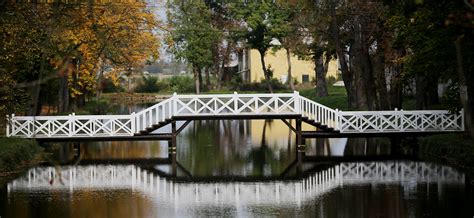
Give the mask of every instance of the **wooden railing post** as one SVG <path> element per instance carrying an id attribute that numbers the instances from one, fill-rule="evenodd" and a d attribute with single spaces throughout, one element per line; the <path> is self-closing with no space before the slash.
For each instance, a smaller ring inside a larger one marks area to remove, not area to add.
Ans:
<path id="1" fill-rule="evenodd" d="M 302 111 L 301 113 L 300 101 L 301 99 L 298 91 L 294 91 L 293 95 L 295 106 L 295 111 L 296 113 L 300 113 L 301 115 Z"/>
<path id="2" fill-rule="evenodd" d="M 136 117 L 135 112 L 132 112 L 131 116 L 130 114 L 131 126 L 131 134 L 129 135 L 133 136 L 136 132 L 137 134 L 136 121 Z"/>
<path id="3" fill-rule="evenodd" d="M 11 136 L 10 129 L 11 122 L 10 117 L 9 115 L 6 115 L 6 136 L 9 137 Z"/>
<path id="4" fill-rule="evenodd" d="M 72 114 L 68 114 L 68 125 L 69 123 L 68 128 L 68 135 L 70 138 L 73 134 L 73 133 L 72 129 L 74 124 L 73 125 L 73 121 L 71 115 Z"/>
<path id="5" fill-rule="evenodd" d="M 335 109 L 335 123 L 334 130 L 339 130 L 341 125 L 340 123 L 341 121 L 340 113 L 339 109 Z"/>
<path id="6" fill-rule="evenodd" d="M 75 121 L 76 123 L 75 113 L 70 114 L 71 117 L 70 118 L 70 131 L 69 135 L 72 136 L 75 134 Z"/>
<path id="7" fill-rule="evenodd" d="M 460 115 L 461 113 L 461 131 L 465 131 L 465 119 L 464 108 L 461 108 Z"/>
<path id="8" fill-rule="evenodd" d="M 237 114 L 238 112 L 238 93 L 236 92 L 234 92 L 233 99 L 233 104 L 234 102 L 233 106 L 234 114 Z"/>
<path id="9" fill-rule="evenodd" d="M 403 131 L 405 130 L 404 127 L 404 121 L 403 123 L 404 117 L 403 110 L 402 108 L 399 112 L 400 116 L 400 126 L 399 130 Z"/>
<path id="10" fill-rule="evenodd" d="M 177 111 L 177 99 L 178 97 L 176 91 L 175 93 L 174 91 L 173 96 L 171 100 L 173 105 L 173 109 L 171 114 L 173 115 L 171 116 L 176 115 Z"/>

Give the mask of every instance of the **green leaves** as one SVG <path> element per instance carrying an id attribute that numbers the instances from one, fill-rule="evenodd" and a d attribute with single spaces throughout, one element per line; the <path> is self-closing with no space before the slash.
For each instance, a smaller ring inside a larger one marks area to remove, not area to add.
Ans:
<path id="1" fill-rule="evenodd" d="M 212 46 L 220 37 L 220 32 L 211 25 L 211 10 L 201 1 L 193 1 L 191 2 L 183 3 L 181 4 L 177 3 L 170 5 L 169 14 L 169 22 L 172 29 L 170 36 L 173 42 L 169 50 L 179 59 L 183 59 L 200 68 L 212 65 L 213 61 Z"/>

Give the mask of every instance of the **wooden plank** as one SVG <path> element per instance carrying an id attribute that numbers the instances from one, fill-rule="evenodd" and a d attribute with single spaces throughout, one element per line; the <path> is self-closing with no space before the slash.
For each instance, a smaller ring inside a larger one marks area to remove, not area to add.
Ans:
<path id="1" fill-rule="evenodd" d="M 246 115 L 238 114 L 225 114 L 221 115 L 217 114 L 218 115 L 183 115 L 173 116 L 174 120 L 229 120 L 250 119 L 294 119 L 302 116 L 299 114 L 244 114 Z"/>
<path id="2" fill-rule="evenodd" d="M 125 136 L 121 136 L 99 137 L 62 137 L 40 138 L 34 138 L 39 142 L 77 142 L 98 141 L 153 141 L 170 140 L 171 138 L 171 134 L 147 134 L 147 135 Z"/>
<path id="3" fill-rule="evenodd" d="M 420 137 L 432 135 L 443 134 L 448 134 L 452 133 L 461 134 L 467 133 L 462 131 L 456 132 L 450 131 L 416 132 L 386 132 L 364 133 L 346 133 L 332 132 L 310 131 L 302 131 L 302 138 L 361 138 L 384 137 L 391 137 L 395 136 L 402 137 L 414 137 L 418 136 Z"/>

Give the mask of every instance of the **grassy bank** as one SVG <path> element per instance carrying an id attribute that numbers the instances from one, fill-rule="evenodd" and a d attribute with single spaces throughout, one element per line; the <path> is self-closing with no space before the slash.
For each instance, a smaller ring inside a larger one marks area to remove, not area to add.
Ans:
<path id="1" fill-rule="evenodd" d="M 6 176 L 20 171 L 27 167 L 37 163 L 42 160 L 42 153 L 43 149 L 39 146 L 35 140 L 24 139 L 14 138 L 6 138 L 0 137 L 0 176 Z"/>
<path id="2" fill-rule="evenodd" d="M 347 97 L 345 87 L 328 86 L 328 96 L 326 97 L 318 97 L 316 96 L 316 92 L 314 88 L 308 89 L 303 89 L 299 90 L 300 94 L 301 95 L 331 108 L 343 110 L 349 110 L 347 102 Z"/>
<path id="3" fill-rule="evenodd" d="M 461 134 L 446 134 L 442 135 L 438 135 L 422 138 L 419 143 L 420 148 L 419 153 L 421 158 L 425 160 L 431 161 L 438 162 L 450 165 L 460 169 L 468 173 L 472 176 L 474 176 L 474 140 L 467 135 Z"/>

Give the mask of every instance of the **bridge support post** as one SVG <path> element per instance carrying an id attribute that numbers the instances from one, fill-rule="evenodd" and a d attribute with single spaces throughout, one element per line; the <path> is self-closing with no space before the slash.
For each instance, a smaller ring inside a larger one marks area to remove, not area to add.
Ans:
<path id="1" fill-rule="evenodd" d="M 392 155 L 398 156 L 401 155 L 401 138 L 399 137 L 390 137 L 391 143 L 391 148 L 390 146 L 391 152 L 390 150 L 391 154 Z"/>
<path id="2" fill-rule="evenodd" d="M 176 121 L 174 120 L 172 121 L 171 122 L 171 132 L 172 138 L 171 136 L 171 141 L 169 141 L 169 158 L 171 159 L 172 175 L 175 176 L 176 176 L 177 167 L 176 160 L 176 147 L 177 149 L 176 142 L 177 130 L 176 125 Z"/>
<path id="3" fill-rule="evenodd" d="M 297 160 L 297 171 L 298 173 L 301 172 L 302 168 L 303 159 L 305 155 L 305 149 L 304 140 L 302 137 L 302 121 L 301 117 L 300 117 L 296 119 L 296 142 Z"/>

